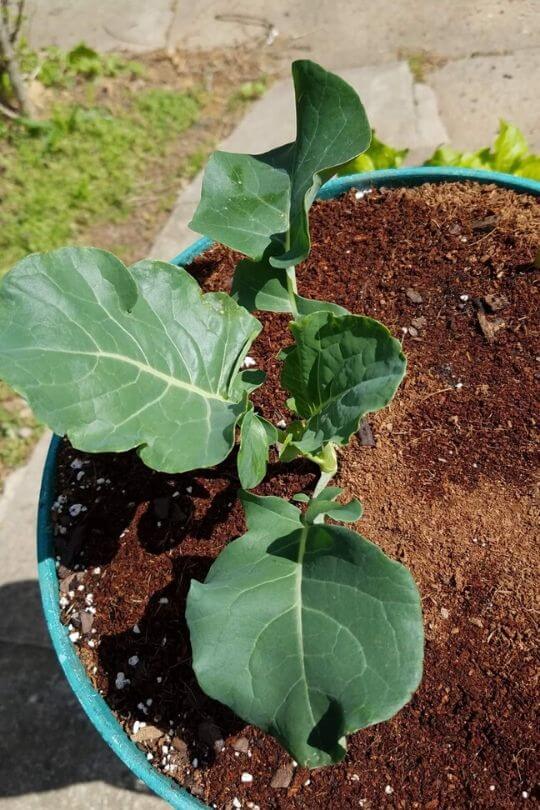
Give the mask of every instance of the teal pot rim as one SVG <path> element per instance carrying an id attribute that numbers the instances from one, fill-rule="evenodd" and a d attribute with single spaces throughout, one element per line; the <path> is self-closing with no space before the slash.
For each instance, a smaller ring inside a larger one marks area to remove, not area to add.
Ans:
<path id="1" fill-rule="evenodd" d="M 39 502 L 37 538 L 38 554 L 38 575 L 45 619 L 59 662 L 72 689 L 96 730 L 130 770 L 155 793 L 177 810 L 191 810 L 208 807 L 153 767 L 126 734 L 105 701 L 92 685 L 69 637 L 67 628 L 60 621 L 58 577 L 56 571 L 51 508 L 55 498 L 55 490 L 57 455 L 61 439 L 55 435 L 51 441 L 43 473 Z M 499 173 L 453 168 L 424 167 L 378 171 L 332 179 L 322 187 L 319 194 L 320 199 L 333 198 L 352 188 L 363 190 L 375 187 L 408 187 L 426 183 L 453 182 L 471 180 L 483 183 L 491 183 L 520 192 L 540 195 L 540 183 L 530 180 Z M 211 239 L 201 238 L 171 261 L 177 265 L 186 265 L 211 245 Z"/>

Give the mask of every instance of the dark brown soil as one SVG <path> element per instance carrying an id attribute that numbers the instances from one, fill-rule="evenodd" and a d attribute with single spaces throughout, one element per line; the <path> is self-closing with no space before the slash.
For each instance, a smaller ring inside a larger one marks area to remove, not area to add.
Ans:
<path id="1" fill-rule="evenodd" d="M 364 447 L 357 438 L 341 453 L 339 483 L 365 504 L 360 531 L 410 567 L 422 592 L 426 626 L 425 678 L 413 701 L 391 721 L 351 736 L 344 764 L 312 773 L 295 767 L 276 742 L 201 694 L 190 667 L 189 639 L 184 619 L 184 600 L 191 577 L 202 579 L 221 547 L 244 531 L 243 515 L 235 494 L 238 484 L 233 457 L 213 470 L 173 476 L 148 471 L 133 454 L 89 456 L 64 445 L 61 453 L 55 510 L 64 620 L 80 635 L 76 645 L 91 677 L 130 734 L 153 758 L 152 762 L 205 801 L 228 810 L 236 797 L 243 807 L 288 808 L 512 808 L 535 797 L 535 601 L 537 504 L 535 496 L 535 406 L 539 359 L 535 256 L 538 247 L 540 216 L 536 200 L 495 188 L 464 184 L 372 193 L 357 200 L 354 194 L 315 206 L 312 214 L 313 254 L 298 270 L 300 293 L 337 302 L 356 312 L 376 316 L 402 337 L 409 362 L 408 377 L 390 408 L 369 420 L 376 447 Z M 288 416 L 279 382 L 278 349 L 288 342 L 287 316 L 263 314 L 264 331 L 251 353 L 269 374 L 269 383 L 257 392 L 257 406 L 273 422 Z M 314 483 L 314 469 L 307 463 L 273 465 L 258 492 L 287 496 Z M 229 289 L 234 255 L 216 247 L 191 268 L 206 289 Z M 286 787 L 270 786 L 278 771 Z M 249 784 L 240 779 L 245 771 L 254 777 Z"/>

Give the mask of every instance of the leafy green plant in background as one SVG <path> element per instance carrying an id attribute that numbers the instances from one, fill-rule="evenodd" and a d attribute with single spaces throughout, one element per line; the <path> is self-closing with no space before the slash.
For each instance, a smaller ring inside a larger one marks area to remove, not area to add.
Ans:
<path id="1" fill-rule="evenodd" d="M 409 149 L 396 149 L 380 141 L 376 136 L 375 131 L 373 131 L 369 148 L 363 153 L 339 169 L 337 173 L 340 176 L 377 170 L 399 168 L 402 164 L 408 153 Z"/>
<path id="2" fill-rule="evenodd" d="M 491 147 L 486 147 L 473 152 L 461 152 L 447 145 L 439 146 L 430 158 L 424 162 L 424 166 L 450 166 L 502 172 L 540 181 L 540 156 L 530 152 L 528 144 L 522 132 L 515 126 L 501 119 L 498 132 Z M 408 149 L 397 149 L 380 141 L 373 131 L 371 143 L 367 151 L 339 169 L 337 173 L 341 176 L 375 170 L 399 168 L 408 153 Z"/>
<path id="3" fill-rule="evenodd" d="M 440 146 L 424 165 L 433 166 L 452 166 L 504 172 L 540 181 L 540 155 L 530 153 L 528 144 L 524 136 L 518 128 L 501 119 L 498 132 L 491 147 L 487 147 L 474 152 L 460 152 L 448 146 Z"/>
<path id="4" fill-rule="evenodd" d="M 298 296 L 294 268 L 310 251 L 308 211 L 322 182 L 367 149 L 372 134 L 358 95 L 343 81 L 308 60 L 293 64 L 297 117 L 297 140 L 260 156 L 216 152 L 206 169 L 201 202 L 192 225 L 247 255 L 238 265 L 233 298 L 224 293 L 203 293 L 188 272 L 163 262 L 143 261 L 128 269 L 110 253 L 93 248 L 69 248 L 28 256 L 7 273 L 0 290 L 0 375 L 29 401 L 38 416 L 83 451 L 106 452 L 136 448 L 143 462 L 156 469 L 175 472 L 216 465 L 232 451 L 238 426 L 240 441 L 237 464 L 249 532 L 229 545 L 212 566 L 205 583 L 192 583 L 187 609 L 197 677 L 208 694 L 232 707 L 244 719 L 273 733 L 300 763 L 312 768 L 340 761 L 346 753 L 345 734 L 389 718 L 409 700 L 421 677 L 423 645 L 420 598 L 410 573 L 357 533 L 324 521 L 356 521 L 362 512 L 358 502 L 336 503 L 341 489 L 327 485 L 337 470 L 336 448 L 347 443 L 364 415 L 388 404 L 406 371 L 400 343 L 377 320 L 348 313 L 344 308 Z M 294 419 L 283 431 L 265 420 L 254 408 L 249 394 L 264 382 L 263 372 L 242 370 L 243 362 L 261 326 L 248 307 L 290 312 L 293 343 L 282 350 L 282 381 Z M 312 496 L 297 494 L 299 508 L 279 497 L 261 497 L 247 492 L 263 479 L 272 445 L 285 462 L 301 454 L 320 466 L 320 478 Z"/>
<path id="5" fill-rule="evenodd" d="M 82 42 L 67 51 L 55 46 L 51 46 L 39 51 L 34 50 L 29 47 L 26 41 L 22 39 L 18 46 L 19 61 L 22 69 L 26 75 L 38 81 L 46 87 L 63 88 L 69 88 L 79 79 L 90 80 L 102 77 L 115 77 L 123 75 L 128 75 L 135 77 L 144 75 L 144 67 L 140 62 L 129 60 L 118 54 L 101 54 Z"/>
<path id="6" fill-rule="evenodd" d="M 498 132 L 491 147 L 486 147 L 473 152 L 461 152 L 448 145 L 439 146 L 430 158 L 424 162 L 424 166 L 450 166 L 502 172 L 540 181 L 540 156 L 530 152 L 528 144 L 522 132 L 515 126 L 501 119 Z M 397 149 L 380 141 L 373 131 L 371 143 L 368 150 L 339 169 L 337 173 L 341 176 L 376 170 L 399 168 L 408 153 L 409 149 Z"/>

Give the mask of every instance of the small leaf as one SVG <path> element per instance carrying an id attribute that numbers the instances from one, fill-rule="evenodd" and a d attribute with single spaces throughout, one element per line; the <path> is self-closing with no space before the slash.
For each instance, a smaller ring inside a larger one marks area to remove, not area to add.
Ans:
<path id="1" fill-rule="evenodd" d="M 331 302 L 322 301 L 314 299 L 309 299 L 296 295 L 295 294 L 295 299 L 299 316 L 307 315 L 316 312 L 331 312 L 337 315 L 342 315 L 349 314 L 347 310 L 339 305 Z"/>
<path id="2" fill-rule="evenodd" d="M 257 310 L 273 312 L 291 312 L 290 300 L 288 295 L 285 270 L 272 267 L 264 260 L 255 262 L 245 258 L 237 264 L 233 279 L 231 294 L 234 299 L 241 305 L 252 312 Z"/>
<path id="3" fill-rule="evenodd" d="M 264 382 L 266 378 L 266 373 L 259 369 L 250 369 L 248 370 L 244 370 L 239 373 L 237 377 L 237 383 L 239 390 L 245 390 L 248 394 L 260 387 Z"/>
<path id="4" fill-rule="evenodd" d="M 298 423 L 293 423 L 295 434 L 290 442 L 304 452 L 315 452 L 329 441 L 341 445 L 347 443 L 351 435 L 357 431 L 361 420 L 366 414 L 384 407 L 392 398 L 405 373 L 406 363 L 400 344 L 382 324 L 370 318 L 354 315 L 336 316 L 331 313 L 317 312 L 289 324 L 295 340 L 295 346 L 286 354 L 282 374 L 282 385 L 293 395 L 287 404 L 306 422 L 300 438 Z M 293 432 L 293 426 L 289 426 L 289 432 Z"/>
<path id="5" fill-rule="evenodd" d="M 423 639 L 420 599 L 410 572 L 363 537 L 347 528 L 323 524 L 303 525 L 299 510 L 281 498 L 241 494 L 249 531 L 228 545 L 213 564 L 204 584 L 192 580 L 186 607 L 193 651 L 193 664 L 200 686 L 209 696 L 226 704 L 240 717 L 275 736 L 300 765 L 312 768 L 339 762 L 346 754 L 344 735 L 390 718 L 407 702 L 418 685 L 422 673 Z"/>
<path id="6" fill-rule="evenodd" d="M 256 487 L 264 478 L 269 457 L 269 435 L 267 426 L 269 423 L 264 424 L 252 407 L 243 417 L 240 436 L 240 445 L 237 460 L 238 473 L 242 487 L 247 490 Z"/>
<path id="7" fill-rule="evenodd" d="M 355 522 L 361 518 L 363 511 L 362 507 L 359 501 L 355 499 L 346 504 L 340 504 L 330 499 L 326 499 L 319 497 L 311 501 L 305 514 L 304 519 L 306 523 L 314 523 L 319 516 L 327 516 L 334 520 L 344 522 Z"/>
<path id="8" fill-rule="evenodd" d="M 277 443 L 279 435 L 278 430 L 274 425 L 264 418 L 259 414 L 257 414 L 257 418 L 266 431 L 267 439 L 268 443 L 270 446 Z"/>
<path id="9" fill-rule="evenodd" d="M 224 459 L 233 447 L 237 422 L 247 408 L 247 391 L 255 385 L 238 372 L 250 345 L 261 329 L 259 322 L 224 293 L 202 293 L 195 279 L 182 269 L 159 261 L 142 261 L 128 269 L 110 253 L 93 248 L 68 248 L 29 256 L 9 271 L 0 288 L 0 376 L 28 400 L 37 417 L 58 434 L 67 434 L 74 447 L 89 452 L 117 452 L 137 448 L 143 462 L 159 471 L 176 472 L 215 465 Z"/>
<path id="10" fill-rule="evenodd" d="M 493 167 L 496 171 L 512 173 L 528 155 L 528 144 L 522 132 L 516 127 L 501 119 L 498 133 L 493 146 Z"/>
<path id="11" fill-rule="evenodd" d="M 286 172 L 268 164 L 265 155 L 256 156 L 223 152 L 215 152 L 210 158 L 205 170 L 200 203 L 190 224 L 192 229 L 243 253 L 253 259 L 260 259 L 269 245 L 271 236 L 285 231 L 288 226 L 288 214 L 290 203 L 290 182 Z"/>
<path id="12" fill-rule="evenodd" d="M 284 269 L 272 267 L 266 260 L 255 262 L 245 258 L 237 264 L 233 279 L 231 296 L 241 305 L 252 312 L 257 310 L 275 312 L 292 312 L 291 303 L 287 289 L 286 273 Z M 294 294 L 298 315 L 305 315 L 317 311 L 326 311 L 338 314 L 348 314 L 347 310 L 339 305 L 334 303 L 305 298 Z"/>

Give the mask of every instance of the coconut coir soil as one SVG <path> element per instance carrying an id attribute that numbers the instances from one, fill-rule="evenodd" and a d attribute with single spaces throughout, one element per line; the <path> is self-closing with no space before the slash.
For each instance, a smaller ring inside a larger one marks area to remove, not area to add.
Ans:
<path id="1" fill-rule="evenodd" d="M 202 693 L 193 677 L 183 603 L 192 577 L 202 579 L 222 547 L 245 530 L 233 457 L 212 470 L 173 476 L 147 470 L 134 455 L 83 455 L 65 444 L 60 454 L 56 524 L 64 621 L 81 635 L 76 644 L 90 677 L 134 739 L 164 771 L 214 807 L 307 808 L 512 808 L 534 798 L 535 663 L 533 645 L 538 613 L 534 603 L 535 563 L 535 399 L 539 357 L 535 258 L 539 240 L 540 209 L 534 199 L 489 186 L 457 184 L 369 193 L 358 200 L 353 192 L 337 200 L 316 204 L 311 215 L 313 251 L 298 271 L 299 293 L 338 302 L 352 311 L 377 317 L 402 339 L 409 363 L 408 375 L 391 407 L 369 419 L 367 447 L 357 438 L 341 453 L 338 483 L 364 503 L 365 513 L 358 530 L 411 568 L 423 596 L 426 630 L 425 676 L 417 695 L 392 721 L 350 736 L 348 758 L 339 766 L 312 772 L 293 767 L 287 754 L 270 737 L 244 723 Z M 273 422 L 288 416 L 279 382 L 278 348 L 290 342 L 286 316 L 261 314 L 264 331 L 251 352 L 270 379 L 255 395 L 257 406 Z M 259 493 L 288 496 L 315 483 L 315 468 L 299 462 L 286 466 L 273 463 Z M 216 246 L 190 268 L 206 290 L 229 289 L 235 256 Z M 242 773 L 252 774 L 253 782 L 242 782 Z"/>

